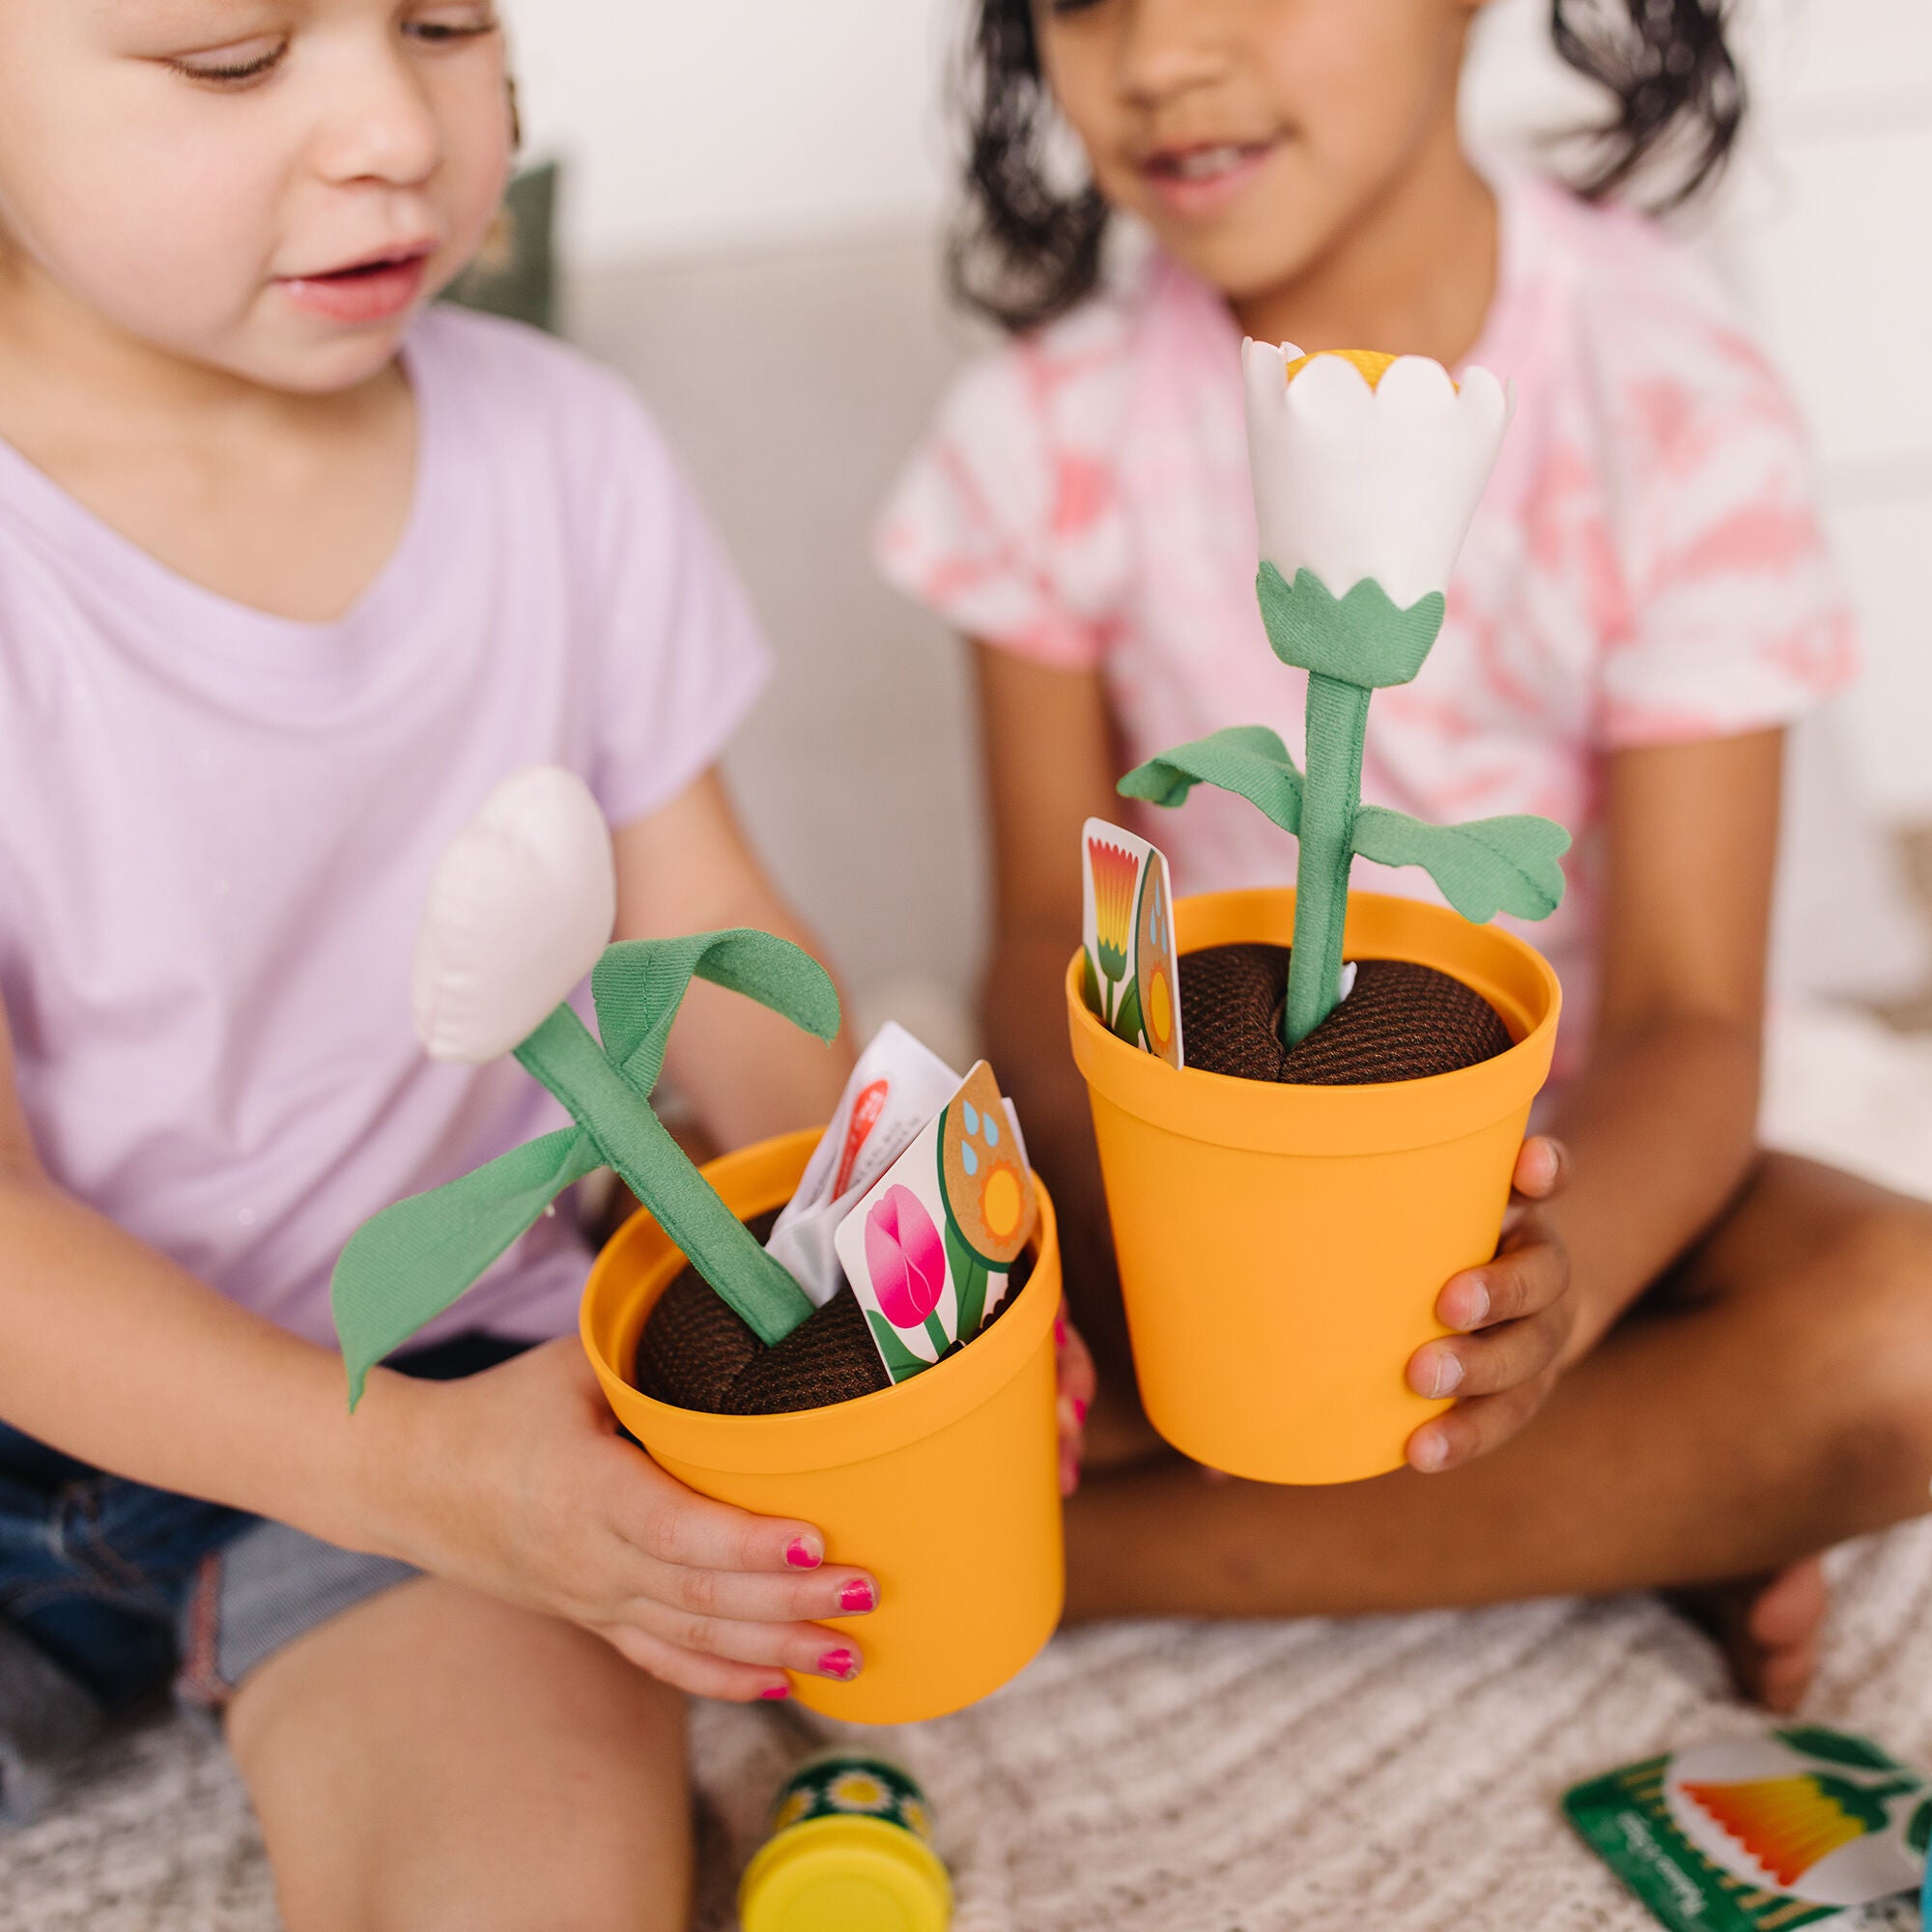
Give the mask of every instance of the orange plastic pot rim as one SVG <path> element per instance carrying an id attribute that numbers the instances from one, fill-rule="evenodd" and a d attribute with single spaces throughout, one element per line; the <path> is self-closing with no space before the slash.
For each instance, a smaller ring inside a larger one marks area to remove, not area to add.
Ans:
<path id="1" fill-rule="evenodd" d="M 1039 1220 L 1033 1244 L 1037 1266 L 1009 1312 L 958 1353 L 902 1383 L 844 1403 L 765 1416 L 727 1416 L 687 1409 L 653 1400 L 635 1387 L 628 1373 L 648 1311 L 678 1271 L 682 1260 L 645 1208 L 634 1213 L 596 1258 L 579 1310 L 581 1338 L 613 1409 L 654 1454 L 721 1473 L 793 1474 L 861 1463 L 938 1433 L 992 1397 L 1030 1359 L 1057 1314 L 1060 1297 L 1056 1221 L 1051 1199 L 1035 1177 Z M 807 1129 L 727 1154 L 702 1170 L 733 1211 L 747 1220 L 782 1204 L 789 1196 L 823 1129 Z"/>
<path id="2" fill-rule="evenodd" d="M 1349 959 L 1390 958 L 1420 962 L 1450 974 L 1491 1001 L 1516 1042 L 1492 1061 L 1422 1079 L 1354 1087 L 1267 1084 L 1170 1065 L 1120 1039 L 1090 1011 L 1082 996 L 1082 954 L 1075 952 L 1065 976 L 1073 1051 L 1080 1072 L 1097 1096 L 1150 1124 L 1196 1141 L 1253 1152 L 1351 1156 L 1435 1145 L 1481 1130 L 1526 1105 L 1548 1075 L 1562 1001 L 1556 975 L 1540 953 L 1515 935 L 1492 925 L 1476 925 L 1444 906 L 1384 895 L 1350 893 L 1344 949 Z M 1192 895 L 1176 901 L 1175 918 L 1179 952 L 1243 940 L 1289 945 L 1293 923 L 1294 889 L 1281 888 Z"/>

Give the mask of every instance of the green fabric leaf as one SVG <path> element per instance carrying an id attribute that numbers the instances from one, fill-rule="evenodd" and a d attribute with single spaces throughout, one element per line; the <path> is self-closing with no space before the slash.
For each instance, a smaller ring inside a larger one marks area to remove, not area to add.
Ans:
<path id="1" fill-rule="evenodd" d="M 822 965 L 795 944 L 755 928 L 736 928 L 659 940 L 622 942 L 607 948 L 592 975 L 592 990 L 603 1049 L 630 1081 L 646 1094 L 656 1085 L 672 1024 L 694 976 L 753 999 L 828 1043 L 837 1035 L 841 1018 L 837 991 Z"/>
<path id="2" fill-rule="evenodd" d="M 589 1133 L 568 1126 L 526 1144 L 441 1187 L 399 1201 L 370 1219 L 352 1236 L 335 1264 L 330 1289 L 332 1312 L 349 1377 L 351 1409 L 360 1398 L 368 1370 L 444 1310 L 538 1218 L 557 1194 L 604 1161 Z"/>
<path id="3" fill-rule="evenodd" d="M 933 1366 L 931 1362 L 908 1350 L 899 1339 L 897 1331 L 876 1310 L 867 1309 L 866 1314 L 891 1379 L 896 1384 Z"/>
<path id="4" fill-rule="evenodd" d="M 1500 911 L 1527 920 L 1545 919 L 1560 905 L 1566 882 L 1558 861 L 1571 844 L 1569 834 L 1550 820 L 1529 815 L 1501 816 L 1441 828 L 1379 807 L 1362 807 L 1354 819 L 1353 850 L 1363 858 L 1391 867 L 1416 865 L 1428 871 L 1456 911 L 1474 923 L 1485 923 Z"/>
<path id="5" fill-rule="evenodd" d="M 1130 1045 L 1140 1046 L 1143 1024 L 1140 997 L 1137 979 L 1128 982 L 1114 1015 L 1112 1026 L 1117 1036 Z"/>
<path id="6" fill-rule="evenodd" d="M 1257 579 L 1257 593 L 1271 647 L 1283 663 L 1372 690 L 1407 683 L 1417 675 L 1442 625 L 1447 606 L 1442 592 L 1431 592 L 1408 608 L 1398 608 L 1374 579 L 1363 579 L 1338 600 L 1313 571 L 1299 568 L 1292 587 L 1272 562 L 1263 561 Z"/>
<path id="7" fill-rule="evenodd" d="M 1245 798 L 1286 832 L 1293 834 L 1299 830 L 1303 783 L 1300 773 L 1279 735 L 1264 725 L 1232 726 L 1184 744 L 1131 770 L 1117 784 L 1120 795 L 1172 808 L 1183 802 L 1195 782 L 1207 782 Z"/>

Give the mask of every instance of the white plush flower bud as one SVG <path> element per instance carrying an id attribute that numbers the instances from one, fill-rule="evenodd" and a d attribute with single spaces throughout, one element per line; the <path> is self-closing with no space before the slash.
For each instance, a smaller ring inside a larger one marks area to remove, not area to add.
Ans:
<path id="1" fill-rule="evenodd" d="M 532 767 L 513 774 L 493 790 L 472 821 L 445 847 L 431 883 L 412 965 L 412 1001 L 416 1033 L 432 1058 L 475 1064 L 493 1060 L 519 1045 L 591 970 L 610 938 L 615 916 L 615 876 L 610 829 L 582 780 L 558 767 Z"/>
<path id="2" fill-rule="evenodd" d="M 1465 370 L 1459 388 L 1439 363 L 1421 356 L 1381 357 L 1329 351 L 1305 358 L 1293 344 L 1243 343 L 1247 427 L 1261 554 L 1292 584 L 1298 569 L 1307 568 L 1338 599 L 1364 579 L 1373 579 L 1400 610 L 1446 586 L 1513 411 L 1514 393 L 1480 367 Z"/>

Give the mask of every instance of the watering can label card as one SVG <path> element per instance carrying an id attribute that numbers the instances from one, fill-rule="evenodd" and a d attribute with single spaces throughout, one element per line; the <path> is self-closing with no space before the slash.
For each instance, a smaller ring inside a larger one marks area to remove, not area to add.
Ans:
<path id="1" fill-rule="evenodd" d="M 1083 976 L 1087 1005 L 1116 1035 L 1179 1067 L 1183 1061 L 1171 877 L 1165 856 L 1150 842 L 1102 819 L 1089 818 L 1083 828 Z"/>
<path id="2" fill-rule="evenodd" d="M 989 1065 L 978 1062 L 952 1096 L 838 1226 L 836 1249 L 890 1377 L 897 1383 L 931 1367 L 956 1345 L 972 1340 L 1006 1294 L 1009 1270 L 1033 1234 L 1037 1212 L 1024 1149 L 1011 1109 L 1000 1094 Z"/>
<path id="3" fill-rule="evenodd" d="M 1919 1923 L 1918 1899 L 1932 1833 L 1932 1786 L 1865 1738 L 1818 1726 L 1801 1726 L 1708 1744 L 1630 1766 L 1570 1790 L 1563 1804 L 1574 1827 L 1660 1921 L 1674 1932 L 1783 1932 L 1796 1927 L 1829 1928 L 1832 1932 L 1901 1932 Z"/>

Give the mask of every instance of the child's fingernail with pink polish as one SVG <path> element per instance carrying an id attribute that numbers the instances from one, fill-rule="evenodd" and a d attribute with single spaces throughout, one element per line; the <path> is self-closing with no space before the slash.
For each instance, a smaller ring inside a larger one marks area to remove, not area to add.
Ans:
<path id="1" fill-rule="evenodd" d="M 791 1693 L 788 1684 L 781 1684 L 768 1687 L 759 1692 L 760 1699 L 774 1701 L 787 1699 Z"/>
<path id="2" fill-rule="evenodd" d="M 1083 1426 L 1089 1412 L 1089 1405 L 1086 1400 L 1077 1397 L 1072 1400 L 1076 1426 Z"/>
<path id="3" fill-rule="evenodd" d="M 818 1660 L 817 1668 L 821 1675 L 839 1681 L 849 1681 L 859 1673 L 860 1660 L 851 1649 L 840 1647 L 826 1652 Z"/>
<path id="4" fill-rule="evenodd" d="M 874 1586 L 868 1579 L 855 1577 L 844 1584 L 838 1595 L 840 1610 L 852 1613 L 869 1612 L 876 1607 L 877 1598 Z"/>
<path id="5" fill-rule="evenodd" d="M 1056 1316 L 1054 1330 L 1056 1346 L 1063 1349 L 1066 1346 L 1069 1332 L 1065 1315 Z"/>
<path id="6" fill-rule="evenodd" d="M 806 1537 L 793 1538 L 785 1549 L 785 1560 L 789 1566 L 799 1569 L 816 1569 L 823 1560 L 822 1550 L 816 1548 Z"/>

